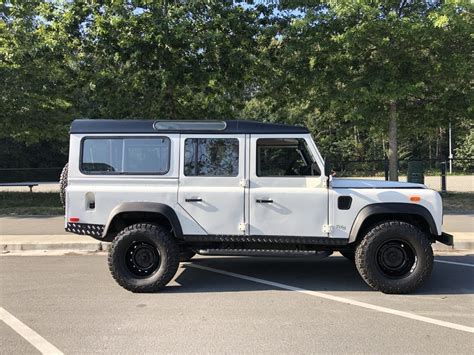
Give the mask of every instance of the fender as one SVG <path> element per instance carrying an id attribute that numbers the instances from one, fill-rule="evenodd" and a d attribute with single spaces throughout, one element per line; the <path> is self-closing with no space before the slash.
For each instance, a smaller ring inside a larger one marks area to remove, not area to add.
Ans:
<path id="1" fill-rule="evenodd" d="M 438 234 L 437 228 L 431 213 L 423 206 L 406 203 L 377 203 L 375 204 L 371 204 L 364 207 L 360 210 L 352 226 L 349 236 L 349 243 L 356 241 L 357 236 L 361 227 L 366 219 L 371 216 L 381 214 L 401 214 L 421 216 L 427 223 L 431 234 L 437 236 Z"/>
<path id="2" fill-rule="evenodd" d="M 168 205 L 160 203 L 148 202 L 127 202 L 119 205 L 112 210 L 110 214 L 102 235 L 104 239 L 114 218 L 118 215 L 125 212 L 147 212 L 160 214 L 167 218 L 170 223 L 177 238 L 182 238 L 183 233 L 181 225 L 177 216 L 174 210 Z"/>

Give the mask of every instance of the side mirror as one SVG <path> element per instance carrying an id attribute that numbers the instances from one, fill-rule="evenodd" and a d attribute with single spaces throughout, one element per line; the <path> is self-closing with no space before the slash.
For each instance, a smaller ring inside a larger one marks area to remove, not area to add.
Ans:
<path id="1" fill-rule="evenodd" d="M 330 176 L 332 175 L 332 166 L 331 162 L 329 158 L 327 158 L 325 159 L 324 170 L 324 175 L 329 177 Z"/>

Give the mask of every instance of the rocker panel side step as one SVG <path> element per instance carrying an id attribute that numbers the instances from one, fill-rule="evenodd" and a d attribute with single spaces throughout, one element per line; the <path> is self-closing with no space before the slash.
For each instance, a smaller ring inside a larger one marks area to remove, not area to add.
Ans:
<path id="1" fill-rule="evenodd" d="M 328 251 L 300 250 L 290 250 L 268 249 L 200 249 L 197 254 L 204 255 L 227 256 L 270 256 L 293 257 L 310 256 L 317 257 L 321 258 L 326 257 L 333 253 Z"/>
<path id="2" fill-rule="evenodd" d="M 306 244 L 326 246 L 346 246 L 349 242 L 349 238 L 318 237 L 286 236 L 250 235 L 184 235 L 179 238 L 189 242 L 235 242 L 258 243 L 294 244 Z"/>

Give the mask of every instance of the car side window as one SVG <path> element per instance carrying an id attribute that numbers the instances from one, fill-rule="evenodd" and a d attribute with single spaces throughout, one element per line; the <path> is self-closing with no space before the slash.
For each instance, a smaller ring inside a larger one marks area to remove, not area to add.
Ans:
<path id="1" fill-rule="evenodd" d="M 166 137 L 121 137 L 99 138 L 83 138 L 82 147 L 82 155 L 80 165 L 81 171 L 85 174 L 96 175 L 107 174 L 111 175 L 128 174 L 140 174 L 161 175 L 165 174 L 169 171 L 170 161 L 170 139 Z"/>
<path id="2" fill-rule="evenodd" d="M 239 141 L 235 138 L 187 138 L 185 142 L 184 176 L 210 176 L 233 177 L 238 176 L 239 171 Z"/>
<path id="3" fill-rule="evenodd" d="M 262 138 L 257 140 L 257 176 L 262 177 L 302 176 L 318 176 L 321 174 L 309 149 L 304 139 L 270 138 Z"/>

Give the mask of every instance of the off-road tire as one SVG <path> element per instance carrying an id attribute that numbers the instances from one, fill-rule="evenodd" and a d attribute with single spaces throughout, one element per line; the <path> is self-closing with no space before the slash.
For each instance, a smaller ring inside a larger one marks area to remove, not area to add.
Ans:
<path id="1" fill-rule="evenodd" d="M 185 250 L 180 252 L 179 259 L 180 262 L 186 262 L 191 260 L 196 254 L 194 251 L 190 250 Z"/>
<path id="2" fill-rule="evenodd" d="M 66 164 L 62 170 L 60 176 L 59 182 L 60 188 L 59 193 L 61 202 L 63 207 L 65 207 L 66 189 L 68 182 L 68 164 Z"/>
<path id="3" fill-rule="evenodd" d="M 365 235 L 356 249 L 355 256 L 355 263 L 358 271 L 365 282 L 374 289 L 389 294 L 400 294 L 412 292 L 427 280 L 431 273 L 433 268 L 433 253 L 431 244 L 426 234 L 416 227 L 408 223 L 400 221 L 384 221 L 373 226 Z M 402 276 L 392 277 L 383 272 L 379 261 L 381 248 L 392 240 L 396 240 L 402 243 L 407 248 L 411 248 L 415 257 L 415 262 L 409 271 Z"/>
<path id="4" fill-rule="evenodd" d="M 140 293 L 157 292 L 166 286 L 174 276 L 179 266 L 179 248 L 172 235 L 168 229 L 155 224 L 134 224 L 121 231 L 112 242 L 109 250 L 108 261 L 110 271 L 113 277 L 119 285 L 132 292 Z M 127 253 L 132 245 L 137 242 L 143 242 L 147 243 L 156 249 L 159 254 L 159 264 L 156 270 L 152 274 L 145 276 L 138 276 L 132 272 L 127 264 Z"/>

